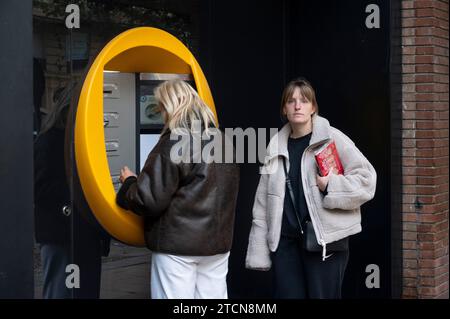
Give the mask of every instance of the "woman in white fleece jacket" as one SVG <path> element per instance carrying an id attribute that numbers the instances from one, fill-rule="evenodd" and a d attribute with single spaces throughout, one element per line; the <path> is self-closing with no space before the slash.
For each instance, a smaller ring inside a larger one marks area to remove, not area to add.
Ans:
<path id="1" fill-rule="evenodd" d="M 349 255 L 348 249 L 333 251 L 330 243 L 339 242 L 344 245 L 349 236 L 361 231 L 360 206 L 374 197 L 376 186 L 376 172 L 370 163 L 347 136 L 329 124 L 328 120 L 318 115 L 318 108 L 314 90 L 310 83 L 304 79 L 296 79 L 287 85 L 282 95 L 281 114 L 288 122 L 270 141 L 255 198 L 253 209 L 253 219 L 246 259 L 246 268 L 258 270 L 268 270 L 273 267 L 274 298 L 340 298 L 343 278 Z M 326 176 L 319 176 L 314 152 L 329 141 L 334 141 L 344 169 L 344 174 L 338 175 L 333 172 Z M 311 223 L 321 251 L 306 251 L 303 232 L 306 228 L 307 223 Z M 294 195 L 295 207 L 286 185 L 286 176 L 283 162 L 285 163 Z"/>

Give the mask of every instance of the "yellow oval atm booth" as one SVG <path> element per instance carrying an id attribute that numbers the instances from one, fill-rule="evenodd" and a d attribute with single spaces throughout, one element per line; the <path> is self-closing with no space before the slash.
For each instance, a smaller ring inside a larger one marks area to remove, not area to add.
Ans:
<path id="1" fill-rule="evenodd" d="M 98 55 L 91 66 L 84 81 L 78 101 L 74 131 L 75 159 L 78 174 L 83 192 L 89 206 L 101 226 L 114 238 L 130 245 L 141 246 L 145 245 L 143 223 L 143 219 L 131 212 L 120 208 L 115 201 L 116 193 L 112 180 L 107 155 L 107 146 L 105 142 L 104 89 L 104 72 L 150 73 L 155 74 L 178 74 L 192 79 L 200 96 L 209 106 L 217 117 L 213 99 L 206 79 L 199 65 L 193 55 L 183 43 L 169 33 L 159 29 L 147 27 L 139 27 L 122 33 L 109 42 Z"/>

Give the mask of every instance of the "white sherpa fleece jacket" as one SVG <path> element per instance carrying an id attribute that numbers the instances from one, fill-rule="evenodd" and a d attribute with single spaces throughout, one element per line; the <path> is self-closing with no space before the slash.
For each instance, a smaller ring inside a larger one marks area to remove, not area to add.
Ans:
<path id="1" fill-rule="evenodd" d="M 312 134 L 310 144 L 303 154 L 301 168 L 303 188 L 308 208 L 318 241 L 323 246 L 323 257 L 326 253 L 326 244 L 333 242 L 361 231 L 361 221 L 360 206 L 374 197 L 376 188 L 377 173 L 365 156 L 361 153 L 352 140 L 339 130 L 331 126 L 325 118 L 313 115 Z M 287 148 L 287 144 L 291 129 L 288 122 L 271 140 L 267 149 L 265 163 L 261 170 L 261 174 L 255 197 L 253 208 L 253 218 L 246 258 L 246 267 L 250 269 L 263 270 L 269 270 L 271 266 L 270 251 L 276 251 L 280 238 L 285 194 L 285 175 L 281 158 L 286 158 L 289 170 L 289 156 Z M 330 175 L 326 197 L 321 193 L 317 185 L 316 178 L 318 171 L 315 160 L 314 151 L 329 140 L 334 140 L 344 169 L 344 175 Z"/>

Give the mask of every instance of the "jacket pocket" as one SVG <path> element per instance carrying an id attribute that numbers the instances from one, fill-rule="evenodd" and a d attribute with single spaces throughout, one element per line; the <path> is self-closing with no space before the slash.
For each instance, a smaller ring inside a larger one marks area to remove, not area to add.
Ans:
<path id="1" fill-rule="evenodd" d="M 268 181 L 267 190 L 268 195 L 276 196 L 280 196 L 281 197 L 285 190 L 285 180 L 282 176 L 278 176 L 278 172 L 273 174 L 269 175 Z"/>
<path id="2" fill-rule="evenodd" d="M 277 233 L 281 231 L 281 222 L 283 210 L 284 199 L 277 195 L 268 194 L 267 201 L 267 213 L 268 241 L 271 246 L 273 241 L 276 237 Z"/>
<path id="3" fill-rule="evenodd" d="M 313 204 L 318 216 L 320 224 L 322 225 L 322 229 L 325 234 L 329 234 L 344 231 L 352 227 L 356 224 L 360 223 L 361 219 L 359 209 L 353 210 L 329 209 L 323 207 L 323 200 L 324 196 L 319 189 L 317 185 L 311 187 L 312 198 L 314 202 Z"/>

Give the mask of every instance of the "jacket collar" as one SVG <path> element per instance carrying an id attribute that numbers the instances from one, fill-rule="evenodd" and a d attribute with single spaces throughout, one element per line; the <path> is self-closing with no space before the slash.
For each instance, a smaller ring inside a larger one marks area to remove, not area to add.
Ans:
<path id="1" fill-rule="evenodd" d="M 267 148 L 267 155 L 265 160 L 265 164 L 274 157 L 283 156 L 289 159 L 287 145 L 289 136 L 291 132 L 291 128 L 289 122 L 282 127 L 282 128 L 271 140 Z M 317 146 L 326 142 L 331 139 L 330 129 L 330 125 L 328 120 L 318 115 L 314 115 L 312 121 L 312 133 L 309 145 L 312 146 Z"/>

